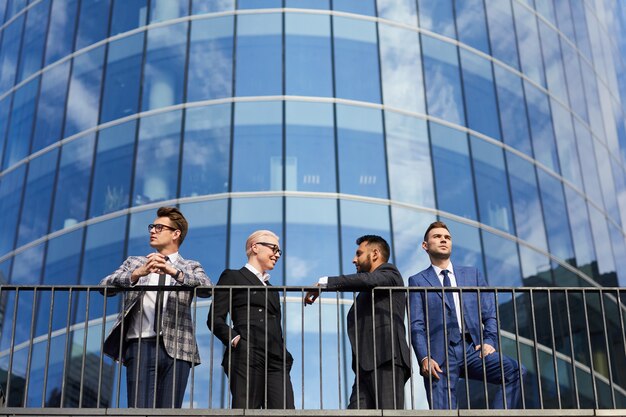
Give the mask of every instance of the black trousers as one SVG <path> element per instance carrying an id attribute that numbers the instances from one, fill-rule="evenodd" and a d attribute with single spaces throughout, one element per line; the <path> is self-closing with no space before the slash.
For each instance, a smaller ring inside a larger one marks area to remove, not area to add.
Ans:
<path id="1" fill-rule="evenodd" d="M 376 372 L 359 370 L 358 379 L 355 375 L 355 381 L 352 388 L 348 409 L 404 409 L 404 386 L 409 377 L 410 370 L 398 364 L 394 366 L 390 361 L 376 368 Z"/>

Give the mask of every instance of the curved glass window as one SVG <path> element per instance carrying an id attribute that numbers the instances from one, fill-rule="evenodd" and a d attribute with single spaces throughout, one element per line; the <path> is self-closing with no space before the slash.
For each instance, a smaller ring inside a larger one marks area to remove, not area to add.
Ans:
<path id="1" fill-rule="evenodd" d="M 109 36 L 113 36 L 117 34 L 131 30 L 145 25 L 147 21 L 147 0 L 114 0 L 112 15 L 111 27 Z"/>
<path id="2" fill-rule="evenodd" d="M 263 229 L 270 230 L 280 237 L 279 244 L 284 247 L 285 241 L 285 236 L 283 232 L 283 199 L 271 197 L 265 198 L 236 198 L 231 200 L 231 220 L 228 268 L 238 269 L 244 266 L 247 261 L 246 252 L 246 241 L 249 235 L 255 231 Z M 272 285 L 285 285 L 283 273 L 284 269 L 284 262 L 279 260 L 270 274 Z M 284 258 L 287 253 L 283 253 Z"/>
<path id="3" fill-rule="evenodd" d="M 586 18 L 585 3 L 577 2 L 570 3 L 573 21 L 578 23 L 574 27 L 576 34 L 577 46 L 589 61 L 593 60 L 588 27 L 588 22 Z"/>
<path id="4" fill-rule="evenodd" d="M 551 105 L 557 148 L 562 174 L 565 178 L 575 184 L 579 189 L 583 190 L 583 185 L 578 153 L 576 146 L 576 140 L 572 123 L 572 116 L 570 112 L 554 100 L 551 100 Z"/>
<path id="5" fill-rule="evenodd" d="M 502 148 L 470 135 L 471 152 L 472 156 L 477 198 L 481 222 L 511 234 L 514 234 L 513 222 L 504 157 Z"/>
<path id="6" fill-rule="evenodd" d="M 568 63 L 564 66 L 567 83 L 570 104 L 575 113 L 587 122 L 589 121 L 587 111 L 585 92 L 585 89 L 580 87 L 585 85 L 582 76 L 578 53 L 568 42 L 562 42 L 561 45 L 564 63 Z"/>
<path id="7" fill-rule="evenodd" d="M 329 0 L 285 0 L 285 7 L 295 8 L 314 9 L 325 9 L 323 10 L 329 9 Z"/>
<path id="8" fill-rule="evenodd" d="M 524 282 L 524 286 L 553 286 L 554 284 L 552 277 L 551 264 L 550 259 L 546 256 L 538 252 L 523 245 L 519 245 L 520 261 Z M 520 332 L 528 337 L 531 330 L 527 326 L 521 325 Z"/>
<path id="9" fill-rule="evenodd" d="M 151 0 L 150 5 L 150 23 L 159 22 L 174 19 L 188 15 L 189 11 L 189 2 L 186 1 L 182 2 L 173 2 L 170 0 Z"/>
<path id="10" fill-rule="evenodd" d="M 63 1 L 53 0 L 50 12 L 50 19 L 46 46 L 45 59 L 45 66 L 68 55 L 72 52 L 76 23 L 78 0 L 69 0 Z M 91 0 L 88 5 L 82 6 L 85 8 L 92 8 Z"/>
<path id="11" fill-rule="evenodd" d="M 192 0 L 192 14 L 201 14 L 215 12 L 234 10 L 234 6 L 235 0 Z"/>
<path id="12" fill-rule="evenodd" d="M 425 113 L 425 101 L 420 49 L 419 35 L 415 32 L 383 24 L 379 24 L 379 36 L 381 60 L 380 64 L 381 68 L 383 93 L 383 101 L 385 105 L 419 113 Z"/>
<path id="13" fill-rule="evenodd" d="M 588 203 L 588 208 L 590 216 L 593 239 L 596 250 L 597 260 L 597 271 L 594 275 L 595 281 L 604 286 L 614 286 L 618 284 L 613 279 L 609 279 L 615 271 L 615 265 L 609 231 L 605 216 L 601 213 L 592 205 Z"/>
<path id="14" fill-rule="evenodd" d="M 81 7 L 80 10 L 78 26 L 76 38 L 76 45 L 75 50 L 79 50 L 87 46 L 97 42 L 103 39 L 107 36 L 109 19 L 109 15 L 111 8 L 111 0 L 89 0 L 89 7 Z"/>
<path id="15" fill-rule="evenodd" d="M 385 128 L 389 168 L 389 178 L 390 196 L 392 200 L 413 204 L 425 207 L 434 207 L 434 194 L 432 170 L 428 137 L 427 125 L 425 121 L 386 110 L 385 115 Z"/>
<path id="16" fill-rule="evenodd" d="M 584 185 L 585 192 L 590 199 L 598 206 L 603 207 L 602 187 L 600 186 L 598 164 L 596 158 L 593 141 L 594 140 L 586 127 L 578 120 L 574 118 L 574 126 L 580 159 L 582 167 L 585 167 L 585 172 L 582 178 Z"/>
<path id="17" fill-rule="evenodd" d="M 486 276 L 483 261 L 479 229 L 464 223 L 458 222 L 448 218 L 441 218 L 447 225 L 451 233 L 453 243 L 452 250 L 452 259 L 458 262 L 462 259 L 462 264 L 473 266 L 480 270 L 484 277 Z"/>
<path id="18" fill-rule="evenodd" d="M 46 36 L 46 29 L 48 25 L 48 16 L 50 8 L 50 0 L 44 0 L 29 9 L 26 15 L 26 21 L 21 49 L 21 57 L 18 70 L 16 83 L 21 82 L 40 69 L 42 65 L 44 47 Z"/>
<path id="19" fill-rule="evenodd" d="M 49 217 L 52 199 L 52 193 L 54 186 L 55 172 L 57 168 L 58 150 L 56 149 L 30 161 L 29 165 L 25 192 L 23 198 L 23 203 L 18 234 L 17 247 L 36 239 L 47 233 Z"/>
<path id="20" fill-rule="evenodd" d="M 285 254 L 284 260 L 286 275 L 286 285 L 313 285 L 318 277 L 338 274 L 339 268 L 339 248 L 337 202 L 333 199 L 291 198 L 286 198 L 286 227 L 284 245 Z M 311 242 L 316 242 L 315 256 L 311 256 Z"/>
<path id="21" fill-rule="evenodd" d="M 547 82 L 547 86 L 551 93 L 564 103 L 569 104 L 566 81 L 561 50 L 559 35 L 543 21 L 538 20 L 540 34 Z"/>
<path id="22" fill-rule="evenodd" d="M 150 238 L 150 234 L 147 229 L 147 225 L 153 223 L 156 216 L 156 209 L 150 209 L 142 211 L 131 213 L 128 230 L 127 245 L 126 252 L 127 256 L 145 256 L 155 250 L 149 245 Z"/>
<path id="23" fill-rule="evenodd" d="M 336 168 L 334 130 L 334 117 L 332 104 L 324 103 L 292 102 L 288 101 L 286 105 L 286 134 L 285 189 L 296 191 L 311 191 L 336 192 Z"/>
<path id="24" fill-rule="evenodd" d="M 420 26 L 433 32 L 452 38 L 456 38 L 456 32 L 454 18 L 453 4 L 452 0 L 418 0 L 419 20 Z"/>
<path id="25" fill-rule="evenodd" d="M 235 103 L 235 117 L 232 170 L 232 191 L 253 191 L 282 190 L 283 184 L 282 120 L 283 122 L 282 102 L 259 102 L 255 103 Z"/>
<path id="26" fill-rule="evenodd" d="M 36 100 L 40 78 L 34 78 L 15 92 L 11 117 L 7 135 L 3 166 L 5 169 L 19 161 L 28 155 L 31 141 L 31 136 L 33 129 L 33 121 L 35 114 Z"/>
<path id="27" fill-rule="evenodd" d="M 134 187 L 134 194 L 132 204 L 134 206 L 175 198 L 177 194 L 177 185 L 178 181 L 182 112 L 176 111 L 143 118 L 140 123 L 139 137 L 135 164 Z"/>
<path id="28" fill-rule="evenodd" d="M 3 93 L 14 85 L 16 73 L 18 68 L 18 63 L 22 32 L 25 20 L 24 15 L 21 15 L 2 31 L 2 42 L 0 45 L 0 94 Z"/>
<path id="29" fill-rule="evenodd" d="M 413 275 L 424 269 L 430 265 L 430 261 L 425 251 L 421 249 L 421 244 L 424 232 L 432 222 L 437 220 L 436 216 L 431 213 L 417 211 L 395 206 L 391 206 L 391 212 L 393 232 L 393 245 L 392 250 L 395 263 L 405 280 L 405 285 L 408 285 L 408 278 Z"/>
<path id="30" fill-rule="evenodd" d="M 617 201 L 615 191 L 616 190 L 610 163 L 610 156 L 606 147 L 594 140 L 594 146 L 596 154 L 596 160 L 599 161 L 598 168 L 600 184 L 602 188 L 602 194 L 604 198 L 604 206 L 611 218 L 620 225 L 621 223 L 621 219 L 620 212 Z"/>
<path id="31" fill-rule="evenodd" d="M 187 102 L 206 100 L 232 96 L 233 46 L 234 16 L 225 16 L 217 18 L 191 21 L 191 26 L 189 62 L 187 89 Z"/>
<path id="32" fill-rule="evenodd" d="M 5 144 L 6 138 L 6 134 L 8 126 L 8 121 L 9 115 L 12 99 L 12 95 L 7 95 L 4 99 L 0 100 L 0 169 L 2 168 L 2 164 Z"/>
<path id="33" fill-rule="evenodd" d="M 84 220 L 86 215 L 89 187 L 93 162 L 95 135 L 91 134 L 65 144 L 62 148 L 55 195 L 52 222 L 50 230 L 54 231 L 64 229 Z"/>
<path id="34" fill-rule="evenodd" d="M 23 165 L 10 172 L 2 176 L 0 183 L 0 210 L 4 215 L 4 219 L 0 224 L 0 257 L 14 249 L 15 237 L 19 218 L 20 204 L 26 168 L 27 166 Z"/>
<path id="35" fill-rule="evenodd" d="M 235 87 L 237 96 L 281 95 L 282 89 L 282 14 L 260 14 L 256 15 L 237 15 L 237 35 Z"/>
<path id="36" fill-rule="evenodd" d="M 626 246 L 623 235 L 620 229 L 616 227 L 611 224 L 609 224 L 610 231 L 614 257 L 616 265 L 616 269 L 617 279 L 614 284 L 610 285 L 619 286 L 623 286 L 626 281 L 626 271 L 622 268 L 626 268 Z"/>
<path id="37" fill-rule="evenodd" d="M 41 90 L 39 96 L 33 141 L 32 150 L 31 152 L 35 152 L 59 140 L 61 136 L 63 120 L 62 113 L 65 106 L 69 76 L 70 66 L 70 61 L 65 62 L 50 69 L 42 74 L 41 83 Z"/>
<path id="38" fill-rule="evenodd" d="M 336 110 L 339 170 L 339 191 L 343 193 L 382 198 L 388 198 L 384 140 L 382 126 L 381 110 L 341 105 L 337 105 Z"/>
<path id="39" fill-rule="evenodd" d="M 52 239 L 48 242 L 42 283 L 45 285 L 74 285 L 78 283 L 83 237 L 84 229 L 79 229 Z"/>
<path id="40" fill-rule="evenodd" d="M 187 259 L 192 259 L 200 262 L 213 284 L 216 284 L 227 263 L 226 255 L 228 238 L 227 232 L 228 214 L 228 199 L 182 204 L 180 208 L 189 223 L 189 230 L 181 248 L 181 254 Z M 245 256 L 245 252 L 241 247 L 237 249 L 239 254 L 243 253 Z M 242 267 L 242 265 L 230 265 L 234 268 Z"/>
<path id="41" fill-rule="evenodd" d="M 532 163 L 510 152 L 506 152 L 506 156 L 515 218 L 515 224 L 518 237 L 523 240 L 543 250 L 547 251 L 547 244 L 545 231 L 541 214 L 542 212 L 536 176 L 535 169 Z"/>
<path id="42" fill-rule="evenodd" d="M 365 15 L 374 16 L 376 15 L 374 0 L 333 0 L 332 4 L 333 6 L 333 10 L 341 11 Z"/>
<path id="43" fill-rule="evenodd" d="M 476 220 L 477 216 L 472 172 L 467 135 L 457 130 L 430 122 L 430 129 L 434 175 L 437 194 L 437 208 L 450 213 Z"/>
<path id="44" fill-rule="evenodd" d="M 109 46 L 102 99 L 102 105 L 100 122 L 103 123 L 136 113 L 138 109 L 139 93 L 144 36 L 143 32 L 111 42 Z"/>
<path id="45" fill-rule="evenodd" d="M 8 0 L 0 0 L 0 23 L 1 25 L 4 21 L 4 19 L 8 2 Z"/>
<path id="46" fill-rule="evenodd" d="M 383 237 L 391 246 L 390 216 L 389 207 L 385 205 L 367 203 L 345 200 L 340 200 L 340 207 L 341 241 L 342 259 L 340 265 L 342 269 L 333 274 L 351 274 L 356 272 L 355 267 L 352 261 L 354 259 L 357 247 L 356 240 L 360 237 L 364 235 L 374 234 Z M 392 252 L 389 262 L 393 263 L 394 255 Z"/>
<path id="47" fill-rule="evenodd" d="M 181 180 L 181 197 L 203 195 L 220 193 L 229 191 L 229 172 L 231 125 L 231 104 L 223 104 L 199 108 L 191 108 L 186 111 Z"/>
<path id="48" fill-rule="evenodd" d="M 135 138 L 136 122 L 132 121 L 100 131 L 97 144 L 96 157 L 92 185 L 90 211 L 90 218 L 125 208 L 129 206 L 130 182 L 130 177 L 132 169 Z"/>
<path id="49" fill-rule="evenodd" d="M 459 41 L 466 44 L 487 54 L 490 54 L 489 42 L 487 30 L 487 25 L 485 13 L 485 6 L 483 0 L 466 0 L 462 1 L 455 1 L 454 6 L 454 12 L 456 19 L 456 23 Z"/>
<path id="50" fill-rule="evenodd" d="M 512 67 L 519 70 L 519 63 L 517 47 L 517 43 L 514 30 L 511 30 L 514 26 L 511 3 L 498 0 L 485 0 L 486 13 L 489 27 L 489 37 L 491 48 L 492 56 Z"/>
<path id="51" fill-rule="evenodd" d="M 42 243 L 27 249 L 15 255 L 15 259 L 11 276 L 11 285 L 38 285 L 40 282 L 45 244 Z M 27 303 L 24 307 L 18 311 L 18 316 L 23 313 L 29 315 L 27 320 L 18 320 L 17 323 L 30 323 L 31 317 L 32 303 Z M 27 326 L 19 325 L 16 327 L 24 332 L 23 337 L 28 337 L 26 333 L 30 331 L 30 325 L 26 331 Z M 32 298 L 32 292 L 26 291 L 19 294 L 23 296 Z M 20 302 L 27 302 L 24 298 L 20 297 Z M 16 345 L 20 342 L 16 340 Z"/>
<path id="52" fill-rule="evenodd" d="M 413 26 L 417 26 L 417 2 L 414 0 L 377 0 L 378 17 L 381 18 L 403 23 Z"/>
<path id="53" fill-rule="evenodd" d="M 566 35 L 568 39 L 575 43 L 576 41 L 575 33 L 574 28 L 574 23 L 572 19 L 571 9 L 570 2 L 565 0 L 554 0 L 558 25 L 559 29 Z"/>
<path id="54" fill-rule="evenodd" d="M 184 74 L 186 54 L 187 22 L 153 29 L 148 32 L 147 47 L 143 76 L 142 111 L 178 104 L 182 102 L 184 90 Z"/>
<path id="55" fill-rule="evenodd" d="M 494 68 L 497 88 L 499 112 L 504 143 L 524 153 L 529 156 L 533 155 L 525 101 L 522 80 L 516 75 L 497 65 Z"/>
<path id="56" fill-rule="evenodd" d="M 547 96 L 541 91 L 529 82 L 524 82 L 527 101 L 527 106 L 533 147 L 535 159 L 557 173 L 560 172 L 552 122 L 551 117 L 550 105 Z"/>
<path id="57" fill-rule="evenodd" d="M 237 9 L 251 9 L 272 8 L 280 8 L 282 5 L 282 0 L 237 0 Z"/>
<path id="58" fill-rule="evenodd" d="M 603 112 L 602 102 L 599 96 L 598 86 L 596 73 L 588 64 L 581 60 L 581 71 L 583 88 L 577 87 L 584 96 L 587 111 L 584 114 L 588 116 L 588 123 L 590 124 L 592 132 L 604 142 L 606 135 L 611 133 L 611 128 L 612 124 L 610 120 L 610 113 Z M 605 132 L 605 118 L 608 119 L 606 128 Z M 600 83 L 600 89 L 604 88 Z"/>
<path id="59" fill-rule="evenodd" d="M 359 100 L 376 103 L 380 103 L 380 82 L 376 24 L 371 22 L 342 17 L 333 16 L 334 56 L 335 82 L 335 97 L 355 100 Z M 362 71 L 365 67 L 368 71 Z"/>
<path id="60" fill-rule="evenodd" d="M 457 49 L 454 45 L 426 36 L 422 36 L 422 46 L 424 57 L 424 73 L 428 113 L 433 116 L 461 125 L 465 125 L 465 118 Z"/>
<path id="61" fill-rule="evenodd" d="M 535 82 L 544 87 L 546 86 L 541 53 L 541 47 L 535 14 L 517 2 L 512 2 L 513 6 L 513 13 L 515 17 L 515 27 L 517 34 L 518 44 L 518 49 L 520 56 L 521 66 L 522 72 Z"/>
<path id="62" fill-rule="evenodd" d="M 523 285 L 517 247 L 515 242 L 481 229 L 483 250 L 485 259 L 486 273 L 486 280 L 490 286 L 506 286 L 519 287 Z"/>
<path id="63" fill-rule="evenodd" d="M 564 188 L 572 237 L 576 259 L 575 266 L 589 276 L 593 276 L 593 265 L 596 261 L 595 249 L 593 244 L 593 240 L 585 198 L 566 186 Z"/>
<path id="64" fill-rule="evenodd" d="M 544 219 L 548 219 L 545 223 L 549 247 L 552 254 L 569 263 L 574 263 L 574 252 L 567 211 L 565 204 L 565 198 L 563 192 L 563 184 L 558 180 L 541 169 L 537 169 L 538 181 L 540 186 Z"/>
<path id="65" fill-rule="evenodd" d="M 286 13 L 285 18 L 285 84 L 286 94 L 295 95 L 333 97 L 332 64 L 330 30 L 330 16 L 293 13 Z"/>
<path id="66" fill-rule="evenodd" d="M 97 124 L 100 105 L 100 95 L 104 55 L 104 45 L 86 53 L 76 56 L 73 61 L 73 66 L 68 95 L 66 117 L 64 132 L 64 136 L 67 137 L 93 126 Z"/>
<path id="67" fill-rule="evenodd" d="M 467 126 L 471 129 L 484 134 L 493 138 L 500 139 L 500 128 L 498 118 L 497 106 L 493 76 L 491 65 L 490 61 L 466 50 L 461 49 L 460 54 L 462 70 L 463 85 L 467 115 Z"/>

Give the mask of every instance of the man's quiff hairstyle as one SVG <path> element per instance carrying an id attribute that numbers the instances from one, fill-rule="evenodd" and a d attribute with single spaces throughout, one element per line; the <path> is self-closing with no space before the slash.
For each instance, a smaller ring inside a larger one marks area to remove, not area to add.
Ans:
<path id="1" fill-rule="evenodd" d="M 188 228 L 188 223 L 186 219 L 182 213 L 178 208 L 174 207 L 160 207 L 157 211 L 157 217 L 167 217 L 172 223 L 174 228 L 180 231 L 180 235 L 178 241 L 178 246 L 181 246 L 187 234 Z"/>
<path id="2" fill-rule="evenodd" d="M 385 263 L 389 260 L 390 254 L 390 249 L 389 245 L 383 237 L 376 235 L 365 235 L 360 237 L 356 240 L 356 244 L 359 245 L 364 242 L 367 242 L 368 246 L 373 245 L 377 246 Z"/>
<path id="3" fill-rule="evenodd" d="M 440 221 L 436 221 L 432 223 L 431 223 L 425 232 L 423 241 L 426 242 L 428 239 L 428 235 L 431 230 L 435 228 L 443 228 L 449 231 L 449 230 L 446 224 Z"/>
<path id="4" fill-rule="evenodd" d="M 261 237 L 265 236 L 269 236 L 275 238 L 278 242 L 279 238 L 274 232 L 268 230 L 259 230 L 254 232 L 247 238 L 245 247 L 246 251 L 246 255 L 249 259 L 253 252 L 252 247 L 254 244 L 262 241 Z"/>

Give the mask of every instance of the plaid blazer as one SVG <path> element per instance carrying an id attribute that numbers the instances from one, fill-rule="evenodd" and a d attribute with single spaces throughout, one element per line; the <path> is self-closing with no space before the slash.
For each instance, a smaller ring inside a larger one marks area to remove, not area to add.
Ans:
<path id="1" fill-rule="evenodd" d="M 194 291 L 176 291 L 169 294 L 163 315 L 162 326 L 162 337 L 166 351 L 173 358 L 190 362 L 193 366 L 200 363 L 200 357 L 195 338 L 194 326 L 191 313 L 191 304 L 194 295 Z M 124 361 L 123 356 L 120 351 L 120 340 L 125 341 L 122 337 L 122 327 L 125 335 L 129 327 L 129 317 L 133 314 L 139 314 L 140 301 L 146 291 L 126 291 L 124 295 L 123 306 L 111 331 L 104 342 L 103 352 L 114 359 Z M 180 256 L 172 265 L 183 272 L 183 284 L 176 281 L 174 285 L 192 287 L 213 285 L 198 261 L 186 260 Z M 131 256 L 113 273 L 101 280 L 100 286 L 131 287 L 131 275 L 134 270 L 147 262 L 147 258 L 143 256 Z M 144 276 L 137 281 L 136 285 L 146 285 L 150 276 Z M 198 293 L 199 296 L 208 297 L 209 293 Z M 116 291 L 109 291 L 107 295 L 115 295 Z"/>

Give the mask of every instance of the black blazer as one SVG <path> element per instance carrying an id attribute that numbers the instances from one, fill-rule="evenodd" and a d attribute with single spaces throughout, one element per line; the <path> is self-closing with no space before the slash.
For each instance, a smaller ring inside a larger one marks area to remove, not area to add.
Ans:
<path id="1" fill-rule="evenodd" d="M 227 363 L 229 351 L 234 349 L 229 347 L 232 339 L 238 335 L 242 336 L 236 350 L 248 343 L 251 358 L 258 359 L 265 358 L 265 341 L 267 333 L 267 358 L 282 360 L 284 346 L 279 291 L 271 291 L 261 283 L 257 276 L 244 267 L 239 270 L 228 270 L 223 271 L 215 288 L 213 303 L 207 319 L 207 325 L 218 339 L 226 346 L 223 365 Z M 232 303 L 230 290 L 218 288 L 221 286 L 253 286 L 258 287 L 248 290 L 232 290 Z M 286 358 L 287 363 L 293 363 L 292 355 L 287 351 Z M 229 313 L 233 324 L 232 328 L 226 320 Z"/>
<path id="2" fill-rule="evenodd" d="M 355 302 L 348 312 L 347 320 L 348 334 L 352 347 L 352 367 L 356 372 L 356 350 L 358 345 L 358 362 L 361 370 L 370 371 L 394 359 L 395 365 L 400 365 L 407 369 L 410 369 L 410 353 L 406 339 L 406 333 L 404 321 L 406 306 L 406 294 L 402 291 L 393 291 L 391 297 L 391 303 L 394 312 L 390 315 L 390 292 L 381 290 L 374 291 L 375 335 L 373 330 L 372 291 L 374 287 L 383 286 L 387 287 L 404 285 L 401 275 L 395 266 L 389 263 L 384 263 L 372 272 L 343 275 L 328 278 L 327 289 L 346 291 L 360 291 Z M 375 339 L 376 360 L 374 360 L 374 341 Z"/>

